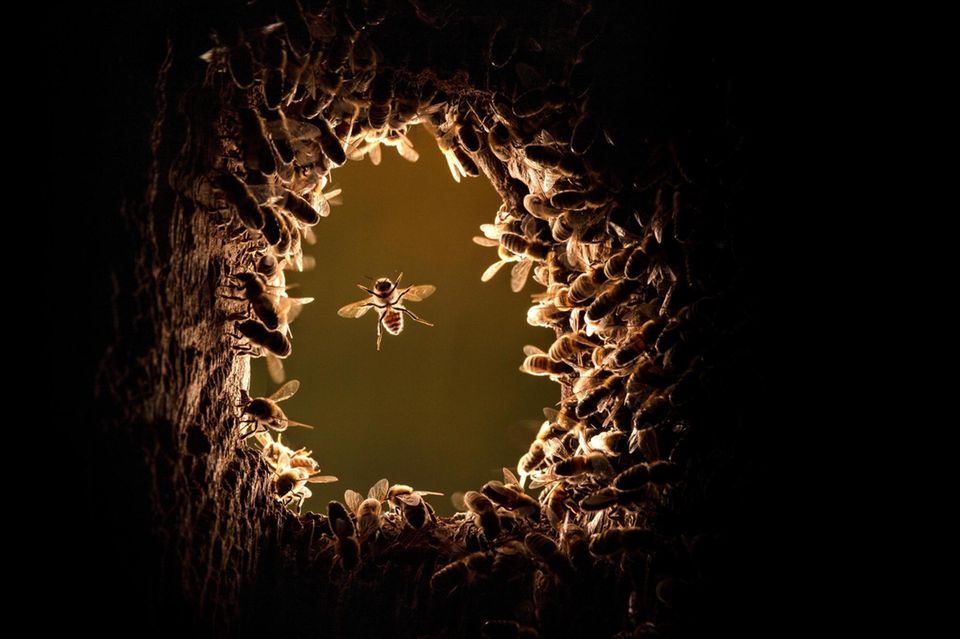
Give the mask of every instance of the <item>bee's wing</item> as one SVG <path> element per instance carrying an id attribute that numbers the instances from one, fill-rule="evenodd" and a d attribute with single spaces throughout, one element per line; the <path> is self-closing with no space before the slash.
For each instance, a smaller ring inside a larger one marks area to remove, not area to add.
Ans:
<path id="1" fill-rule="evenodd" d="M 368 498 L 376 499 L 381 502 L 385 500 L 389 489 L 389 483 L 386 478 L 382 478 L 375 483 L 368 491 Z"/>
<path id="2" fill-rule="evenodd" d="M 459 491 L 451 494 L 451 502 L 455 509 L 459 512 L 465 512 L 468 510 L 465 503 L 464 498 L 464 493 Z"/>
<path id="3" fill-rule="evenodd" d="M 461 183 L 461 174 L 463 170 L 459 162 L 455 157 L 451 151 L 444 151 L 443 154 L 447 162 L 451 174 L 456 183 Z"/>
<path id="4" fill-rule="evenodd" d="M 285 375 L 283 364 L 281 359 L 269 353 L 266 356 L 266 363 L 269 376 L 274 383 L 280 383 L 284 381 Z"/>
<path id="5" fill-rule="evenodd" d="M 314 426 L 302 423 L 294 420 L 286 419 L 284 421 L 288 427 L 290 426 L 310 429 L 314 429 Z"/>
<path id="6" fill-rule="evenodd" d="M 410 494 L 397 495 L 396 499 L 409 506 L 414 507 L 419 506 L 422 501 L 421 497 L 417 492 Z"/>
<path id="7" fill-rule="evenodd" d="M 526 345 L 523 347 L 523 351 L 526 356 L 540 355 L 544 355 L 546 354 L 543 350 L 538 347 L 531 345 Z"/>
<path id="8" fill-rule="evenodd" d="M 382 156 L 381 150 L 381 146 L 379 143 L 371 146 L 368 152 L 368 155 L 371 161 L 374 166 L 378 166 L 381 162 Z"/>
<path id="9" fill-rule="evenodd" d="M 404 136 L 403 140 L 396 147 L 398 152 L 401 157 L 410 162 L 417 162 L 419 158 L 419 152 L 415 150 L 409 140 Z"/>
<path id="10" fill-rule="evenodd" d="M 371 298 L 366 298 L 344 306 L 337 311 L 338 315 L 345 318 L 358 318 L 362 316 L 373 307 L 369 304 Z"/>
<path id="11" fill-rule="evenodd" d="M 502 260 L 498 260 L 498 261 L 490 265 L 484 272 L 481 277 L 481 282 L 486 282 L 492 279 L 495 275 L 506 263 L 506 262 Z"/>
<path id="12" fill-rule="evenodd" d="M 299 390 L 300 384 L 299 380 L 291 380 L 279 388 L 267 398 L 277 402 L 285 400 L 291 397 Z"/>
<path id="13" fill-rule="evenodd" d="M 478 236 L 474 236 L 472 239 L 475 244 L 486 247 L 494 247 L 499 245 L 499 242 L 496 240 L 491 238 Z"/>
<path id="14" fill-rule="evenodd" d="M 265 448 L 271 444 L 274 443 L 272 438 L 268 432 L 262 431 L 253 434 L 254 438 L 261 446 Z"/>
<path id="15" fill-rule="evenodd" d="M 520 292 L 524 286 L 529 275 L 532 265 L 532 261 L 528 259 L 523 259 L 515 264 L 511 271 L 511 290 L 514 292 Z"/>
<path id="16" fill-rule="evenodd" d="M 286 317 L 286 323 L 288 324 L 293 322 L 301 312 L 303 305 L 313 302 L 314 298 L 310 297 L 298 298 L 283 297 L 280 302 L 281 309 L 285 309 Z"/>
<path id="17" fill-rule="evenodd" d="M 411 301 L 421 301 L 433 294 L 436 290 L 436 286 L 432 285 L 415 285 L 407 288 L 404 296 L 404 300 Z"/>
<path id="18" fill-rule="evenodd" d="M 497 239 L 501 234 L 501 230 L 494 224 L 486 223 L 480 225 L 480 228 L 483 233 L 485 237 L 492 239 Z"/>
<path id="19" fill-rule="evenodd" d="M 338 481 L 337 476 L 323 475 L 321 476 L 314 476 L 307 479 L 308 482 L 313 483 L 330 483 Z"/>
<path id="20" fill-rule="evenodd" d="M 511 483 L 519 485 L 519 481 L 514 473 L 508 468 L 504 467 L 503 470 L 504 483 L 507 484 L 511 484 Z"/>
<path id="21" fill-rule="evenodd" d="M 344 494 L 344 500 L 350 511 L 356 512 L 363 499 L 361 494 L 351 489 L 347 489 Z"/>
<path id="22" fill-rule="evenodd" d="M 441 496 L 444 494 L 443 493 L 431 491 L 427 491 L 417 490 L 419 491 L 414 491 L 414 494 L 422 496 L 433 495 L 437 496 Z"/>

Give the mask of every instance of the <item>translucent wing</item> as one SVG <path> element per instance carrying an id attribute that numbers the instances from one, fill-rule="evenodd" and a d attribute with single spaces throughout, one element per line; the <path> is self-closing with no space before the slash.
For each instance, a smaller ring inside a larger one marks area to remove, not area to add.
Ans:
<path id="1" fill-rule="evenodd" d="M 465 512 L 468 510 L 465 503 L 464 497 L 464 493 L 459 491 L 451 494 L 451 502 L 454 508 L 459 512 Z"/>
<path id="2" fill-rule="evenodd" d="M 335 476 L 324 475 L 322 476 L 318 476 L 310 477 L 307 481 L 311 483 L 330 483 L 338 481 L 338 478 Z"/>
<path id="3" fill-rule="evenodd" d="M 419 152 L 415 150 L 408 140 L 402 141 L 396 147 L 398 152 L 401 157 L 410 162 L 417 162 L 419 158 Z"/>
<path id="4" fill-rule="evenodd" d="M 406 301 L 421 301 L 433 294 L 436 290 L 436 286 L 432 285 L 415 285 L 407 288 L 403 299 Z"/>
<path id="5" fill-rule="evenodd" d="M 306 424 L 296 421 L 288 419 L 283 420 L 287 427 L 293 426 L 291 427 L 298 427 L 310 429 L 314 429 L 314 426 Z"/>
<path id="6" fill-rule="evenodd" d="M 487 237 L 475 236 L 472 239 L 475 244 L 486 247 L 495 247 L 499 245 L 499 241 Z"/>
<path id="7" fill-rule="evenodd" d="M 529 275 L 532 265 L 532 261 L 528 259 L 523 259 L 515 264 L 511 271 L 511 290 L 514 292 L 520 292 L 524 286 Z"/>
<path id="8" fill-rule="evenodd" d="M 511 484 L 515 484 L 519 485 L 519 480 L 513 472 L 504 466 L 503 471 L 504 483 L 508 485 Z"/>
<path id="9" fill-rule="evenodd" d="M 314 301 L 313 297 L 297 298 L 283 297 L 285 298 L 281 298 L 280 304 L 281 310 L 285 312 L 286 323 L 292 323 L 299 315 L 304 305 Z"/>
<path id="10" fill-rule="evenodd" d="M 457 183 L 461 183 L 461 174 L 463 170 L 459 163 L 456 159 L 452 152 L 444 151 L 443 155 L 447 161 L 448 167 L 452 176 Z"/>
<path id="11" fill-rule="evenodd" d="M 285 375 L 283 364 L 281 359 L 269 353 L 266 356 L 266 365 L 269 376 L 273 382 L 280 383 L 284 381 Z"/>
<path id="12" fill-rule="evenodd" d="M 286 400 L 294 395 L 299 389 L 301 383 L 297 380 L 291 380 L 279 388 L 272 394 L 268 398 L 277 402 Z"/>
<path id="13" fill-rule="evenodd" d="M 374 144 L 369 150 L 368 154 L 371 161 L 374 166 L 378 166 L 381 162 L 382 155 L 381 152 L 381 144 Z"/>
<path id="14" fill-rule="evenodd" d="M 368 498 L 376 499 L 379 501 L 383 501 L 386 499 L 389 488 L 389 483 L 386 478 L 382 478 L 375 483 L 368 491 Z"/>
<path id="15" fill-rule="evenodd" d="M 481 277 L 481 282 L 486 282 L 492 279 L 495 275 L 506 263 L 505 261 L 499 260 L 488 267 L 484 272 Z"/>
<path id="16" fill-rule="evenodd" d="M 344 306 L 337 311 L 338 315 L 345 318 L 359 318 L 369 311 L 372 307 L 369 303 L 371 298 L 367 298 Z"/>
<path id="17" fill-rule="evenodd" d="M 419 494 L 415 493 L 411 494 L 397 495 L 396 499 L 409 506 L 414 507 L 419 506 L 422 500 Z"/>
<path id="18" fill-rule="evenodd" d="M 444 494 L 443 493 L 431 491 L 425 491 L 419 490 L 414 492 L 414 494 L 422 496 L 432 495 L 437 496 L 441 496 Z"/>
<path id="19" fill-rule="evenodd" d="M 363 500 L 363 498 L 361 494 L 348 488 L 344 494 L 345 502 L 350 511 L 356 512 Z"/>
<path id="20" fill-rule="evenodd" d="M 523 347 L 523 351 L 526 356 L 539 355 L 544 355 L 546 354 L 543 350 L 538 347 L 531 345 L 526 345 Z"/>
<path id="21" fill-rule="evenodd" d="M 492 239 L 497 239 L 501 235 L 501 231 L 497 226 L 493 224 L 486 223 L 480 225 L 480 228 L 483 233 L 485 237 Z"/>

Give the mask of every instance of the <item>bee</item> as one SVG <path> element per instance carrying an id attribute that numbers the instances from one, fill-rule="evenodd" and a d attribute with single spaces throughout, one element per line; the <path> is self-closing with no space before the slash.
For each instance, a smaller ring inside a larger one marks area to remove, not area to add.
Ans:
<path id="1" fill-rule="evenodd" d="M 480 491 L 490 500 L 500 506 L 516 513 L 522 517 L 535 522 L 539 521 L 541 510 L 540 501 L 525 493 L 520 484 L 520 480 L 508 469 L 503 468 L 504 482 L 494 480 L 486 483 Z"/>
<path id="2" fill-rule="evenodd" d="M 331 501 L 328 505 L 328 516 L 335 538 L 335 552 L 341 566 L 346 570 L 351 570 L 359 564 L 360 552 L 359 542 L 356 536 L 356 531 L 353 523 L 345 507 L 337 501 Z"/>
<path id="3" fill-rule="evenodd" d="M 428 517 L 433 518 L 433 510 L 426 501 L 422 499 L 423 496 L 432 495 L 440 496 L 444 493 L 429 491 L 416 491 L 407 485 L 396 484 L 389 488 L 386 498 L 392 509 L 398 510 L 402 513 L 404 520 L 414 528 L 422 528 Z"/>
<path id="4" fill-rule="evenodd" d="M 255 80 L 254 73 L 254 61 L 251 49 L 247 43 L 242 42 L 230 48 L 227 61 L 228 68 L 231 78 L 236 86 L 241 89 L 249 89 L 253 84 Z"/>
<path id="5" fill-rule="evenodd" d="M 548 354 L 551 359 L 557 362 L 563 362 L 568 364 L 573 367 L 580 367 L 579 357 L 588 352 L 592 352 L 596 345 L 578 333 L 568 333 L 563 335 L 553 342 L 548 350 Z"/>
<path id="6" fill-rule="evenodd" d="M 473 516 L 476 523 L 482 530 L 485 537 L 491 542 L 501 534 L 501 528 L 500 519 L 496 507 L 493 502 L 480 492 L 474 491 L 469 491 L 463 495 L 464 504 L 469 511 Z"/>
<path id="7" fill-rule="evenodd" d="M 338 310 L 338 315 L 345 318 L 359 318 L 371 308 L 377 308 L 379 313 L 377 328 L 377 350 L 380 350 L 383 328 L 391 335 L 400 335 L 404 326 L 404 313 L 418 323 L 433 327 L 433 324 L 424 320 L 401 304 L 405 300 L 417 302 L 427 298 L 437 290 L 434 285 L 417 285 L 406 287 L 401 290 L 398 287 L 403 274 L 401 272 L 394 283 L 388 278 L 380 278 L 375 281 L 373 291 L 359 284 L 357 286 L 372 296 L 344 306 Z"/>
<path id="8" fill-rule="evenodd" d="M 544 461 L 546 454 L 543 442 L 538 440 L 534 440 L 529 447 L 528 452 L 523 455 L 518 462 L 517 468 L 520 479 L 519 486 L 523 487 L 527 476 L 531 474 Z"/>
<path id="9" fill-rule="evenodd" d="M 552 146 L 535 144 L 531 144 L 524 147 L 524 152 L 528 161 L 529 162 L 547 169 L 552 169 L 559 166 L 564 156 L 559 150 Z"/>
<path id="10" fill-rule="evenodd" d="M 605 274 L 608 279 L 612 280 L 620 278 L 624 276 L 624 272 L 625 264 L 636 247 L 630 246 L 622 249 L 611 255 L 606 261 L 603 268 Z"/>
<path id="11" fill-rule="evenodd" d="M 606 282 L 607 277 L 603 269 L 599 268 L 594 268 L 576 277 L 570 285 L 569 292 L 570 301 L 574 304 L 578 305 L 583 303 L 594 296 L 599 289 Z"/>
<path id="12" fill-rule="evenodd" d="M 601 409 L 600 405 L 612 396 L 624 388 L 624 380 L 622 376 L 617 375 L 613 375 L 606 378 L 598 384 L 584 391 L 580 396 L 575 413 L 579 419 L 585 419 L 596 413 Z"/>
<path id="13" fill-rule="evenodd" d="M 360 540 L 364 540 L 377 532 L 380 527 L 382 504 L 387 498 L 389 485 L 387 479 L 383 478 L 376 482 L 369 490 L 367 498 L 363 499 L 361 494 L 351 490 L 345 491 L 345 501 L 348 507 L 355 513 L 357 521 L 356 526 Z"/>
<path id="14" fill-rule="evenodd" d="M 304 305 L 313 302 L 314 298 L 310 297 L 300 298 L 292 298 L 287 296 L 283 296 L 278 303 L 278 315 L 280 330 L 284 332 L 288 337 L 291 336 L 291 331 L 289 326 L 299 315 Z"/>
<path id="15" fill-rule="evenodd" d="M 338 481 L 337 477 L 331 476 L 320 476 L 303 467 L 281 468 L 274 473 L 274 485 L 277 495 L 277 500 L 287 507 L 297 502 L 297 514 L 300 514 L 304 501 L 312 496 L 312 492 L 307 488 L 306 483 L 328 483 Z"/>
<path id="16" fill-rule="evenodd" d="M 255 272 L 240 272 L 231 277 L 239 283 L 238 287 L 242 292 L 242 297 L 224 295 L 223 298 L 248 302 L 254 313 L 263 325 L 269 329 L 274 330 L 279 327 L 280 321 L 275 287 L 269 285 L 265 276 Z"/>
<path id="17" fill-rule="evenodd" d="M 488 235 L 484 237 L 474 236 L 473 241 L 482 246 L 497 247 L 499 260 L 488 267 L 481 276 L 481 282 L 489 282 L 506 263 L 515 263 L 511 270 L 510 283 L 512 292 L 519 292 L 525 285 L 533 265 L 533 261 L 527 258 L 525 254 L 518 254 L 510 252 L 504 245 L 499 242 L 500 232 L 496 232 L 496 239 Z M 492 233 L 486 229 L 484 233 Z M 492 225 L 482 225 L 483 228 Z"/>
<path id="18" fill-rule="evenodd" d="M 575 211 L 587 208 L 587 196 L 584 192 L 576 190 L 565 190 L 556 192 L 551 196 L 550 201 L 551 206 L 557 209 L 569 211 Z"/>
<path id="19" fill-rule="evenodd" d="M 599 132 L 599 121 L 588 113 L 583 113 L 574 127 L 570 141 L 570 151 L 574 154 L 580 156 L 586 153 L 591 147 Z"/>
<path id="20" fill-rule="evenodd" d="M 572 576 L 573 569 L 568 558 L 561 552 L 557 543 L 546 535 L 536 532 L 529 532 L 524 539 L 524 544 L 528 550 L 548 567 L 555 574 L 563 580 Z"/>
<path id="21" fill-rule="evenodd" d="M 253 108 L 244 108 L 239 111 L 240 129 L 240 146 L 243 153 L 243 159 L 244 167 L 249 171 L 259 171 L 267 176 L 275 174 L 277 170 L 276 161 L 267 134 L 266 128 L 263 120 Z"/>
<path id="22" fill-rule="evenodd" d="M 682 468 L 673 462 L 659 460 L 661 461 L 645 462 L 633 466 L 620 473 L 613 479 L 612 486 L 620 490 L 637 490 L 649 482 L 658 485 L 678 482 L 682 477 Z"/>
<path id="23" fill-rule="evenodd" d="M 553 485 L 548 494 L 545 505 L 548 520 L 555 529 L 560 529 L 561 525 L 565 520 L 568 514 L 576 509 L 576 505 L 570 493 L 562 482 L 558 482 Z"/>
<path id="24" fill-rule="evenodd" d="M 255 269 L 257 273 L 263 276 L 269 282 L 274 280 L 280 274 L 280 265 L 276 257 L 268 253 L 263 255 L 257 262 Z"/>
<path id="25" fill-rule="evenodd" d="M 539 348 L 531 345 L 528 345 L 523 348 L 526 357 L 518 370 L 522 372 L 535 376 L 549 376 L 552 381 L 558 381 L 560 377 L 574 373 L 572 366 L 563 361 L 556 361 Z"/>
<path id="26" fill-rule="evenodd" d="M 319 130 L 318 142 L 325 156 L 332 162 L 334 166 L 342 166 L 346 161 L 346 153 L 343 145 L 326 120 L 321 118 L 315 121 Z"/>
<path id="27" fill-rule="evenodd" d="M 233 205 L 242 224 L 247 228 L 254 231 L 258 231 L 264 227 L 264 217 L 259 204 L 246 184 L 238 177 L 230 173 L 220 173 L 213 179 L 214 185 L 223 192 L 228 202 Z"/>
<path id="28" fill-rule="evenodd" d="M 562 310 L 553 302 L 544 302 L 534 305 L 529 308 L 527 312 L 527 321 L 531 326 L 535 326 L 549 328 L 556 328 L 561 326 L 564 321 L 570 316 L 566 311 Z"/>
<path id="29" fill-rule="evenodd" d="M 511 133 L 503 123 L 498 122 L 489 129 L 487 137 L 487 142 L 490 149 L 497 158 L 504 162 L 510 161 L 511 144 Z"/>
<path id="30" fill-rule="evenodd" d="M 373 130 L 379 130 L 385 127 L 390 117 L 391 109 L 391 104 L 394 94 L 394 88 L 393 79 L 389 73 L 381 73 L 376 76 L 371 86 L 370 106 L 368 112 L 368 123 Z"/>
<path id="31" fill-rule="evenodd" d="M 448 595 L 458 588 L 467 584 L 481 576 L 487 574 L 492 567 L 494 558 L 493 552 L 479 551 L 467 555 L 438 569 L 432 576 L 430 581 L 432 590 L 436 596 L 443 597 Z"/>
<path id="32" fill-rule="evenodd" d="M 245 340 L 259 350 L 259 354 L 266 354 L 268 372 L 272 380 L 278 383 L 283 381 L 284 375 L 282 359 L 287 357 L 292 351 L 292 347 L 288 338 L 281 331 L 269 329 L 257 320 L 247 320 L 240 322 L 236 322 L 235 327 L 239 334 L 235 337 Z"/>
<path id="33" fill-rule="evenodd" d="M 571 481 L 595 477 L 601 479 L 611 477 L 615 474 L 614 468 L 605 453 L 596 452 L 585 455 L 574 455 L 557 463 L 531 481 L 531 487 L 537 487 L 564 479 Z"/>
<path id="34" fill-rule="evenodd" d="M 500 233 L 499 239 L 499 243 L 509 251 L 516 255 L 523 255 L 531 260 L 540 261 L 546 260 L 549 255 L 552 248 L 549 244 L 536 240 L 529 240 L 522 235 L 509 232 Z"/>
<path id="35" fill-rule="evenodd" d="M 248 433 L 244 436 L 254 435 L 259 432 L 264 432 L 268 428 L 278 431 L 284 431 L 289 426 L 303 427 L 312 429 L 314 427 L 288 419 L 278 404 L 293 396 L 299 390 L 300 384 L 298 380 L 290 380 L 269 396 L 249 399 L 243 403 L 243 418 L 241 422 L 245 429 L 247 424 L 255 424 L 253 432 Z"/>
<path id="36" fill-rule="evenodd" d="M 261 431 L 253 434 L 254 438 L 261 446 L 261 457 L 266 461 L 269 466 L 275 470 L 281 467 L 281 460 L 292 458 L 297 452 L 283 444 L 281 440 L 283 434 L 279 432 L 276 440 L 274 440 L 268 431 Z"/>
<path id="37" fill-rule="evenodd" d="M 588 496 L 581 500 L 579 505 L 581 510 L 587 512 L 598 511 L 617 506 L 631 507 L 644 502 L 651 498 L 651 493 L 646 490 L 640 489 L 628 491 L 623 491 L 613 487 L 606 487 Z"/>
<path id="38" fill-rule="evenodd" d="M 585 319 L 589 323 L 595 323 L 601 320 L 611 313 L 624 302 L 628 299 L 633 292 L 638 289 L 638 284 L 629 280 L 620 280 L 614 282 L 606 287 L 594 300 L 587 309 Z"/>
<path id="39" fill-rule="evenodd" d="M 473 125 L 467 121 L 463 121 L 457 128 L 457 138 L 459 142 L 465 150 L 471 153 L 476 153 L 480 151 L 481 147 L 481 141 Z"/>

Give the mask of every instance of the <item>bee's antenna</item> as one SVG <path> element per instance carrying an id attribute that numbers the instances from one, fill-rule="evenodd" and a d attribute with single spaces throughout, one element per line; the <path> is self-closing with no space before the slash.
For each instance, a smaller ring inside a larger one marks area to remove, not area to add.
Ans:
<path id="1" fill-rule="evenodd" d="M 373 280 L 375 279 L 367 275 L 363 275 L 364 278 L 371 281 L 375 281 Z"/>

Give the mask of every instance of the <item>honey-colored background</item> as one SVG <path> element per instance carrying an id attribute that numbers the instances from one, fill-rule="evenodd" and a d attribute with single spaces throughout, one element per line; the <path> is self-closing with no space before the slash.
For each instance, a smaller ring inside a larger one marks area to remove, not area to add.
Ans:
<path id="1" fill-rule="evenodd" d="M 480 275 L 496 258 L 496 251 L 470 242 L 482 223 L 492 222 L 501 200 L 483 176 L 455 183 L 434 140 L 418 126 L 409 133 L 421 157 L 418 163 L 405 162 L 392 148 L 384 147 L 381 166 L 351 161 L 331 174 L 331 188 L 342 187 L 344 203 L 316 226 L 317 244 L 304 249 L 318 261 L 316 270 L 288 274 L 288 281 L 300 284 L 290 295 L 316 297 L 293 325 L 293 353 L 285 362 L 287 377 L 301 380 L 301 392 L 281 405 L 292 419 L 315 425 L 316 430 L 291 429 L 283 436 L 286 444 L 311 448 L 324 473 L 339 476 L 339 483 L 310 486 L 314 493 L 304 510 L 325 511 L 329 499 L 342 500 L 346 487 L 365 493 L 379 477 L 446 494 L 429 500 L 441 515 L 454 512 L 449 497 L 453 492 L 477 489 L 488 479 L 500 478 L 502 465 L 514 468 L 542 421 L 541 409 L 558 401 L 558 387 L 544 378 L 533 378 L 518 371 L 525 343 L 547 348 L 553 332 L 529 326 L 524 319 L 532 294 L 543 288 L 531 280 L 519 295 L 509 291 L 509 264 L 489 283 L 480 283 Z M 336 309 L 365 295 L 355 284 L 371 285 L 363 276 L 393 278 L 403 270 L 403 284 L 435 284 L 438 290 L 432 297 L 408 307 L 436 326 L 431 328 L 407 320 L 401 336 L 384 335 L 381 352 L 375 351 L 376 315 L 373 310 L 360 319 L 340 319 Z M 267 395 L 273 390 L 262 360 L 252 362 L 252 395 Z"/>

